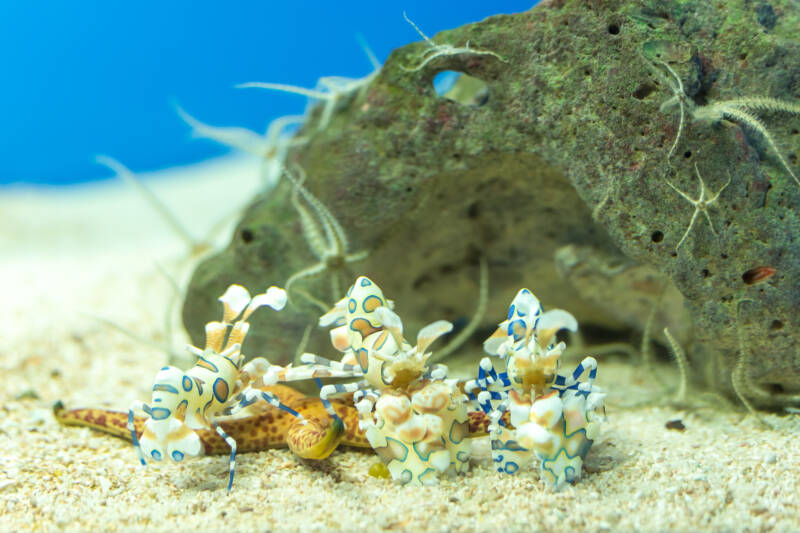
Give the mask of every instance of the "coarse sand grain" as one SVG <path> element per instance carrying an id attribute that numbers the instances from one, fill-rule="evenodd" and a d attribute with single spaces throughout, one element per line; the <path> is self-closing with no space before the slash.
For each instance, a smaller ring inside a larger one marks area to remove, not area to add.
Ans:
<path id="1" fill-rule="evenodd" d="M 82 428 L 62 427 L 51 417 L 51 404 L 60 399 L 68 406 L 106 406 L 125 410 L 134 399 L 148 400 L 154 374 L 168 359 L 158 345 L 169 345 L 176 353 L 187 339 L 179 333 L 174 291 L 163 270 L 184 284 L 192 267 L 184 246 L 139 196 L 117 181 L 48 190 L 8 188 L 0 192 L 0 295 L 0 531 L 542 531 L 800 531 L 800 421 L 796 415 L 765 414 L 776 430 L 768 430 L 741 410 L 732 410 L 721 401 L 705 409 L 678 409 L 653 399 L 660 386 L 648 381 L 647 374 L 624 358 L 601 358 L 597 382 L 608 392 L 607 420 L 587 460 L 582 480 L 558 493 L 543 486 L 535 469 L 511 476 L 497 474 L 489 461 L 477 461 L 467 475 L 448 478 L 431 487 L 402 487 L 366 474 L 377 458 L 371 451 L 339 450 L 323 463 L 303 462 L 284 449 L 239 455 L 233 493 L 226 494 L 228 461 L 220 456 L 140 467 L 130 443 Z M 242 206 L 258 188 L 257 161 L 232 159 L 160 173 L 144 178 L 198 239 L 203 237 L 213 225 Z M 150 342 L 137 342 L 97 319 L 108 320 Z M 657 369 L 668 383 L 676 377 L 672 368 Z M 481 354 L 471 354 L 471 366 Z M 165 323 L 175 324 L 170 335 Z"/>

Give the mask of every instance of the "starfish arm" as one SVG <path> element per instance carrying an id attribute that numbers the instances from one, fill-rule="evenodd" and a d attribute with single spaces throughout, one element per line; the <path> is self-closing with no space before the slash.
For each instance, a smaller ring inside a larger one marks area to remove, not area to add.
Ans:
<path id="1" fill-rule="evenodd" d="M 412 21 L 407 15 L 407 13 L 403 10 L 403 16 L 407 23 L 409 23 L 417 32 L 429 45 L 433 46 L 431 39 L 424 33 L 422 31 L 417 24 Z"/>
<path id="2" fill-rule="evenodd" d="M 99 408 L 89 408 L 67 409 L 60 400 L 53 405 L 53 416 L 60 423 L 67 426 L 75 426 L 88 427 L 130 441 L 132 437 L 126 426 L 128 415 L 127 411 L 116 411 Z M 135 419 L 135 429 L 137 437 L 141 437 L 146 417 L 138 416 Z"/>
<path id="3" fill-rule="evenodd" d="M 219 420 L 220 427 L 237 441 L 239 451 L 247 452 L 286 446 L 285 436 L 288 429 L 289 415 L 278 411 L 277 414 L 269 412 L 234 420 Z M 63 425 L 87 427 L 132 442 L 132 434 L 125 428 L 128 412 L 96 408 L 65 409 L 59 401 L 54 407 L 54 418 Z M 229 454 L 230 448 L 223 438 L 213 429 L 201 429 L 196 432 L 203 446 L 205 454 L 210 455 Z M 141 437 L 147 417 L 135 416 L 134 423 L 137 439 Z M 278 431 L 269 431 L 274 427 L 278 427 Z"/>
<path id="4" fill-rule="evenodd" d="M 743 109 L 758 110 L 776 112 L 785 112 L 795 114 L 800 114 L 800 104 L 777 99 L 771 97 L 755 96 L 753 97 L 745 97 L 732 99 L 724 102 L 728 107 L 737 107 Z"/>
<path id="5" fill-rule="evenodd" d="M 715 193 L 713 197 L 709 198 L 706 202 L 707 205 L 716 202 L 720 195 L 728 186 L 731 182 L 732 178 L 729 172 L 729 178 L 725 184 Z"/>
<path id="6" fill-rule="evenodd" d="M 294 184 L 296 188 L 316 213 L 319 218 L 326 237 L 325 255 L 339 255 L 346 250 L 347 242 L 343 230 L 331 213 L 327 209 L 318 199 L 305 188 L 303 184 L 306 177 L 302 168 L 298 166 L 297 169 L 300 174 L 300 178 L 295 178 L 289 171 L 284 171 L 284 175 Z"/>
<path id="7" fill-rule="evenodd" d="M 428 63 L 437 57 L 455 55 L 463 53 L 481 55 L 491 55 L 504 62 L 508 61 L 494 52 L 486 50 L 476 50 L 470 49 L 468 40 L 465 47 L 454 47 L 448 44 L 443 45 L 434 43 L 428 36 L 424 34 L 417 24 L 410 20 L 404 10 L 403 15 L 405 19 L 417 32 L 425 41 L 430 48 L 421 54 L 422 62 L 414 68 L 406 67 L 400 64 L 400 68 L 408 72 L 413 72 L 418 71 L 425 67 Z"/>
<path id="8" fill-rule="evenodd" d="M 725 105 L 727 102 L 721 102 L 722 115 L 727 118 L 731 118 L 740 122 L 762 135 L 777 156 L 784 167 L 797 184 L 800 185 L 800 179 L 792 170 L 788 163 L 784 158 L 771 135 L 762 122 L 755 115 L 735 106 Z"/>
<path id="9" fill-rule="evenodd" d="M 335 252 L 335 255 L 341 255 L 347 252 L 349 245 L 349 241 L 343 228 L 335 217 L 324 205 L 320 204 L 321 209 L 320 211 L 330 227 L 334 238 L 334 242 L 332 247 Z"/>
<path id="10" fill-rule="evenodd" d="M 288 115 L 279 117 L 271 121 L 266 132 L 266 138 L 268 146 L 277 146 L 281 138 L 281 135 L 286 127 L 295 124 L 303 124 L 305 121 L 305 117 L 301 115 Z"/>
<path id="11" fill-rule="evenodd" d="M 716 236 L 718 235 L 713 225 L 713 223 L 707 211 L 708 210 L 704 210 L 702 211 L 705 217 L 709 224 L 711 230 L 714 235 Z"/>
<path id="12" fill-rule="evenodd" d="M 658 62 L 666 69 L 676 82 L 675 86 L 671 87 L 675 96 L 681 99 L 685 96 L 684 88 L 680 76 L 676 72 L 667 62 L 663 61 Z"/>
<path id="13" fill-rule="evenodd" d="M 341 441 L 344 435 L 344 425 L 341 419 L 334 419 L 327 416 L 321 420 L 311 419 L 306 424 L 296 421 L 291 426 L 287 434 L 287 443 L 291 451 L 300 458 L 319 460 L 327 458 L 335 449 Z"/>
<path id="14" fill-rule="evenodd" d="M 673 184 L 668 180 L 665 180 L 667 184 L 687 201 L 693 205 L 694 205 L 698 202 L 697 201 L 688 196 L 688 195 L 679 189 Z"/>
<path id="15" fill-rule="evenodd" d="M 338 256 L 346 252 L 349 246 L 348 239 L 343 228 L 336 218 L 327 207 L 305 188 L 301 186 L 300 192 L 318 215 L 327 238 L 327 255 L 334 256 Z"/>
<path id="16" fill-rule="evenodd" d="M 363 82 L 363 78 L 353 78 L 341 76 L 326 76 L 319 78 L 318 85 L 329 91 L 344 94 L 350 91 L 352 86 L 356 86 Z"/>
<path id="17" fill-rule="evenodd" d="M 460 347 L 474 332 L 479 326 L 485 314 L 488 305 L 489 287 L 488 261 L 485 255 L 481 255 L 479 266 L 479 291 L 477 307 L 470 321 L 465 328 L 447 343 L 442 349 L 437 351 L 428 361 L 429 365 L 444 359 Z"/>
<path id="18" fill-rule="evenodd" d="M 234 86 L 237 88 L 258 88 L 286 92 L 303 95 L 313 99 L 328 100 L 332 98 L 332 94 L 326 92 L 299 87 L 285 84 L 258 82 L 248 82 Z"/>
<path id="19" fill-rule="evenodd" d="M 96 161 L 100 164 L 106 166 L 112 170 L 121 178 L 138 192 L 157 212 L 178 237 L 185 242 L 188 247 L 192 250 L 199 249 L 200 245 L 189 232 L 178 220 L 175 216 L 159 198 L 140 180 L 126 167 L 116 160 L 110 157 L 101 155 L 96 157 Z"/>
<path id="20" fill-rule="evenodd" d="M 286 281 L 285 285 L 285 289 L 288 293 L 292 284 L 299 280 L 316 275 L 322 272 L 326 269 L 326 265 L 323 263 L 318 263 L 316 264 L 305 268 L 298 272 L 294 274 Z"/>
<path id="21" fill-rule="evenodd" d="M 331 291 L 332 297 L 335 302 L 338 299 L 343 295 L 341 289 L 341 284 L 338 271 L 333 271 L 330 273 Z"/>
<path id="22" fill-rule="evenodd" d="M 682 98 L 678 98 L 679 107 L 680 113 L 680 117 L 678 130 L 676 136 L 670 149 L 667 158 L 669 159 L 675 151 L 681 138 L 682 132 L 684 126 L 685 118 L 685 110 Z"/>
<path id="23" fill-rule="evenodd" d="M 331 306 L 319 299 L 310 294 L 308 291 L 301 289 L 295 288 L 292 290 L 296 293 L 301 295 L 313 305 L 318 308 L 319 308 L 322 313 L 326 313 L 330 308 Z"/>
<path id="24" fill-rule="evenodd" d="M 426 56 L 423 54 L 424 60 L 417 66 L 412 68 L 401 65 L 400 66 L 401 69 L 407 72 L 415 72 L 421 70 L 430 62 L 436 58 L 445 55 L 453 55 L 442 49 L 436 48 L 429 49 L 435 52 Z"/>
<path id="25" fill-rule="evenodd" d="M 345 262 L 348 263 L 358 262 L 363 260 L 367 258 L 370 254 L 369 250 L 361 250 L 363 251 L 356 252 L 345 256 Z"/>
<path id="26" fill-rule="evenodd" d="M 333 97 L 327 100 L 324 105 L 322 114 L 318 124 L 318 130 L 324 130 L 329 123 L 335 109 L 337 101 L 342 93 L 340 92 L 332 93 Z"/>
<path id="27" fill-rule="evenodd" d="M 699 212 L 700 211 L 696 209 L 691 219 L 690 223 L 685 232 L 683 236 L 676 247 L 676 250 L 680 247 L 688 236 L 694 224 Z"/>
<path id="28" fill-rule="evenodd" d="M 659 110 L 663 112 L 667 110 L 677 103 L 681 102 L 678 96 L 673 96 L 666 100 L 660 105 Z"/>
<path id="29" fill-rule="evenodd" d="M 299 197 L 300 192 L 297 186 L 294 187 L 291 198 L 292 203 L 300 219 L 304 237 L 311 251 L 318 260 L 322 261 L 325 256 L 328 252 L 328 245 L 322 231 L 314 218 L 311 214 L 301 203 Z"/>
<path id="30" fill-rule="evenodd" d="M 724 111 L 726 108 L 721 104 L 725 104 L 725 102 L 720 103 L 714 103 L 707 105 L 693 108 L 692 115 L 694 119 L 699 121 L 716 122 L 724 118 Z"/>
<path id="31" fill-rule="evenodd" d="M 212 140 L 229 147 L 258 156 L 264 156 L 268 145 L 267 141 L 262 137 L 256 133 L 248 129 L 239 127 L 218 127 L 209 125 L 199 121 L 180 107 L 176 108 L 180 118 L 192 128 L 192 136 L 196 138 L 204 138 Z"/>

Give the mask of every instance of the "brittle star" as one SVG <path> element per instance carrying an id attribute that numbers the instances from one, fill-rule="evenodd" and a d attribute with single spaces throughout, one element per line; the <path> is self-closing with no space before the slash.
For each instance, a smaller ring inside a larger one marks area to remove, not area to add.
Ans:
<path id="1" fill-rule="evenodd" d="M 436 58 L 442 56 L 453 56 L 461 54 L 484 55 L 492 56 L 501 61 L 507 63 L 508 61 L 498 54 L 492 51 L 470 48 L 468 40 L 464 47 L 455 47 L 449 44 L 437 44 L 420 29 L 418 25 L 411 20 L 404 11 L 403 16 L 407 22 L 411 25 L 424 40 L 429 47 L 421 55 L 422 60 L 420 64 L 413 68 L 400 65 L 401 69 L 408 72 L 415 72 L 421 70 L 430 62 Z"/>
<path id="2" fill-rule="evenodd" d="M 219 424 L 227 434 L 236 440 L 239 452 L 252 452 L 275 448 L 287 447 L 300 458 L 319 460 L 327 458 L 340 444 L 360 448 L 370 448 L 365 432 L 359 428 L 359 413 L 352 403 L 345 400 L 332 400 L 332 405 L 344 424 L 335 424 L 318 397 L 309 397 L 289 386 L 275 385 L 261 388 L 275 395 L 284 404 L 302 414 L 307 424 L 266 403 L 254 404 L 248 408 L 257 408 L 258 412 L 241 412 L 234 417 L 219 419 Z M 54 418 L 64 425 L 88 427 L 130 441 L 132 436 L 126 428 L 127 412 L 100 408 L 66 409 L 60 401 L 53 406 Z M 196 430 L 206 455 L 219 455 L 229 453 L 229 446 L 213 429 Z M 489 422 L 488 416 L 479 411 L 471 411 L 469 415 L 469 436 L 474 437 L 486 435 Z M 144 427 L 145 417 L 136 416 L 134 422 L 136 432 L 140 437 Z"/>
<path id="3" fill-rule="evenodd" d="M 668 180 L 665 180 L 669 186 L 679 194 L 688 202 L 693 205 L 695 209 L 689 225 L 686 231 L 681 239 L 675 249 L 677 250 L 686 239 L 694 224 L 700 212 L 702 211 L 708 221 L 713 234 L 717 235 L 707 210 L 710 205 L 717 201 L 722 191 L 730 184 L 731 180 L 730 172 L 728 181 L 711 197 L 706 197 L 707 189 L 698 169 L 697 164 L 695 164 L 695 169 L 700 185 L 700 194 L 698 199 L 693 199 L 686 193 L 680 190 Z"/>
<path id="4" fill-rule="evenodd" d="M 262 159 L 262 182 L 265 190 L 271 190 L 280 178 L 284 163 L 289 149 L 304 144 L 309 140 L 306 136 L 299 136 L 292 132 L 285 132 L 290 127 L 303 124 L 305 117 L 292 115 L 278 117 L 271 121 L 266 133 L 262 135 L 248 129 L 239 127 L 222 127 L 212 126 L 199 121 L 180 107 L 176 105 L 176 110 L 180 116 L 192 129 L 192 137 L 209 139 L 224 145 L 258 157 Z"/>
<path id="5" fill-rule="evenodd" d="M 674 95 L 660 106 L 662 111 L 677 103 L 679 104 L 680 118 L 677 135 L 667 155 L 667 160 L 671 157 L 678 145 L 684 126 L 687 108 L 691 117 L 695 120 L 716 123 L 724 119 L 736 121 L 761 135 L 776 154 L 780 162 L 795 182 L 800 186 L 800 180 L 782 154 L 772 136 L 758 115 L 758 111 L 767 112 L 781 112 L 800 115 L 800 104 L 766 96 L 746 96 L 723 101 L 714 102 L 701 106 L 696 105 L 686 94 L 682 80 L 673 68 L 666 62 L 657 59 L 656 63 L 664 68 L 672 78 L 666 77 L 666 82 Z"/>
<path id="6" fill-rule="evenodd" d="M 357 79 L 340 76 L 328 76 L 319 78 L 316 89 L 309 89 L 292 85 L 277 83 L 251 82 L 236 85 L 236 88 L 258 88 L 298 94 L 305 96 L 313 100 L 325 101 L 318 125 L 318 130 L 325 130 L 339 102 L 348 98 L 368 86 L 377 76 L 382 66 L 366 43 L 362 41 L 362 46 L 374 70 L 366 76 Z"/>
<path id="7" fill-rule="evenodd" d="M 342 296 L 340 282 L 338 275 L 340 270 L 344 268 L 346 264 L 363 260 L 369 255 L 369 251 L 365 250 L 353 253 L 348 253 L 349 241 L 343 228 L 328 208 L 304 187 L 305 175 L 300 167 L 296 167 L 300 175 L 299 179 L 294 177 L 288 170 L 284 169 L 284 175 L 294 184 L 294 191 L 292 197 L 292 202 L 300 218 L 304 236 L 311 251 L 315 255 L 319 262 L 300 270 L 289 277 L 285 284 L 285 290 L 291 295 L 291 287 L 296 281 L 319 274 L 327 270 L 331 275 L 331 284 L 332 296 L 335 301 Z M 299 199 L 301 195 L 316 214 L 316 218 L 303 206 Z M 318 305 L 325 311 L 329 310 L 330 306 L 309 298 Z"/>

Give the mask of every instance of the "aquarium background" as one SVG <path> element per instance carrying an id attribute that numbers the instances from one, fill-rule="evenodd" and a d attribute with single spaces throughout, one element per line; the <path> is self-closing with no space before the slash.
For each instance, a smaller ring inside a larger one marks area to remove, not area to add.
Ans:
<path id="1" fill-rule="evenodd" d="M 402 17 L 403 10 L 429 35 L 495 14 L 524 11 L 537 3 L 532 0 L 497 1 L 399 2 L 279 2 L 255 1 L 220 4 L 212 1 L 140 2 L 0 2 L 0 61 L 4 77 L 0 89 L 0 114 L 3 122 L 0 144 L 0 183 L 65 184 L 111 177 L 111 171 L 93 162 L 97 153 L 113 156 L 137 172 L 197 162 L 223 154 L 228 150 L 208 140 L 190 139 L 188 126 L 176 115 L 178 105 L 200 120 L 217 126 L 236 125 L 263 132 L 271 118 L 304 112 L 305 97 L 255 89 L 235 89 L 234 84 L 251 81 L 279 82 L 312 88 L 320 76 L 364 77 L 373 69 L 357 38 L 367 43 L 382 62 L 394 48 L 421 39 Z"/>

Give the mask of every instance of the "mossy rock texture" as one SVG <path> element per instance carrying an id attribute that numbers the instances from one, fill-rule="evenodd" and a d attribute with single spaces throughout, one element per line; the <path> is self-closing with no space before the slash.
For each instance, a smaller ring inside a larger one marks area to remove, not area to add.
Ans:
<path id="1" fill-rule="evenodd" d="M 300 164 L 308 174 L 307 188 L 335 214 L 351 240 L 350 251 L 369 250 L 369 258 L 342 268 L 344 285 L 363 273 L 373 278 L 396 303 L 411 340 L 422 325 L 442 317 L 462 326 L 476 309 L 480 258 L 488 259 L 491 302 L 476 340 L 503 318 L 516 290 L 528 286 L 547 307 L 571 310 L 582 325 L 614 330 L 641 329 L 664 286 L 653 331 L 669 327 L 685 345 L 696 377 L 702 376 L 719 389 L 731 391 L 732 374 L 738 376 L 747 396 L 759 404 L 784 404 L 800 387 L 800 245 L 800 189 L 762 136 L 736 121 L 698 122 L 687 119 L 675 154 L 667 157 L 679 129 L 679 108 L 660 106 L 673 96 L 668 77 L 656 62 L 665 61 L 682 79 L 687 97 L 698 106 L 744 96 L 768 96 L 800 103 L 800 5 L 796 0 L 708 2 L 704 0 L 640 1 L 552 0 L 521 14 L 499 16 L 435 35 L 432 42 L 497 53 L 441 55 L 413 72 L 428 44 L 419 41 L 394 51 L 371 82 L 339 101 L 328 126 L 318 128 L 323 109 L 318 105 L 301 133 L 310 141 L 289 153 L 288 164 Z M 227 249 L 202 263 L 194 274 L 184 306 L 184 321 L 195 342 L 202 342 L 202 324 L 218 316 L 217 296 L 233 281 L 259 291 L 314 263 L 291 200 L 292 185 L 283 179 L 276 189 L 258 198 L 246 211 Z M 295 293 L 288 309 L 280 313 L 258 312 L 245 349 L 249 356 L 264 355 L 276 362 L 291 359 L 307 325 L 315 323 L 320 311 Z M 485 82 L 489 93 L 469 106 L 436 94 L 432 81 L 443 70 L 460 71 Z M 761 118 L 794 171 L 800 146 L 800 117 L 769 113 Z M 701 212 L 686 240 L 676 249 L 695 211 L 666 181 L 697 199 L 699 188 L 695 164 L 712 194 L 731 181 L 708 210 L 715 232 Z M 327 303 L 333 303 L 328 273 L 295 285 Z M 335 355 L 323 333 L 315 333 L 307 349 L 328 356 Z"/>

